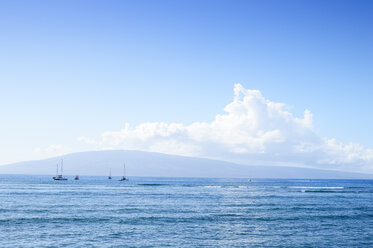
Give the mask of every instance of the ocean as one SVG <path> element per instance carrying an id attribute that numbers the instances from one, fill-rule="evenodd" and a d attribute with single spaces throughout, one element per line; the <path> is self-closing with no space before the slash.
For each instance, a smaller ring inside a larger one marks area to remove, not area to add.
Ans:
<path id="1" fill-rule="evenodd" d="M 250 182 L 246 179 L 176 178 L 152 178 L 130 177 L 129 181 L 118 181 L 119 176 L 109 180 L 105 177 L 95 177 L 81 176 L 79 181 L 74 181 L 71 175 L 67 181 L 53 181 L 50 176 L 0 175 L 0 247 L 200 247 L 373 247 L 373 180 L 294 180 L 254 179 Z"/>

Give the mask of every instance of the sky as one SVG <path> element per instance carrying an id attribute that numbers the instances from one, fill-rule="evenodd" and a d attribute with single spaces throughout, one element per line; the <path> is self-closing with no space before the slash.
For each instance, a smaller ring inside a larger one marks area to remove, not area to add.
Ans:
<path id="1" fill-rule="evenodd" d="M 72 152 L 106 149 L 134 149 L 182 155 L 214 158 L 248 164 L 277 164 L 368 172 L 373 172 L 372 106 L 373 84 L 373 29 L 373 1 L 315 1 L 216 1 L 94 1 L 90 0 L 58 1 L 15 1 L 0 1 L 0 164 L 44 158 Z"/>

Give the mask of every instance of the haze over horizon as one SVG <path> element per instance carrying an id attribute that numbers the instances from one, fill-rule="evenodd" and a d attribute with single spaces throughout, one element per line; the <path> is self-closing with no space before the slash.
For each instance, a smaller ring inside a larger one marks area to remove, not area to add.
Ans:
<path id="1" fill-rule="evenodd" d="M 249 165 L 280 165 L 308 167 L 366 173 L 373 173 L 373 142 L 370 128 L 373 124 L 371 112 L 373 89 L 371 69 L 373 65 L 372 34 L 369 30 L 373 21 L 371 14 L 372 1 L 284 1 L 202 1 L 173 2 L 169 1 L 109 1 L 2 1 L 0 5 L 0 29 L 3 37 L 0 41 L 1 60 L 0 81 L 1 150 L 0 165 L 55 156 L 75 152 L 95 150 L 127 149 L 214 159 Z"/>
<path id="2" fill-rule="evenodd" d="M 63 175 L 68 176 L 96 176 L 107 177 L 109 173 L 114 177 L 123 176 L 123 165 L 124 161 L 126 165 L 126 177 L 132 178 L 137 177 L 149 177 L 153 178 L 157 177 L 200 178 L 246 178 L 257 179 L 261 178 L 284 179 L 373 179 L 373 174 L 369 174 L 339 171 L 333 170 L 323 170 L 311 168 L 290 167 L 288 166 L 244 165 L 223 161 L 166 154 L 150 152 L 118 150 L 106 150 L 102 151 L 94 151 L 74 153 L 42 160 L 26 161 L 8 165 L 0 166 L 0 174 L 45 175 L 53 176 L 56 171 L 56 165 L 61 167 L 61 159 L 63 159 Z"/>

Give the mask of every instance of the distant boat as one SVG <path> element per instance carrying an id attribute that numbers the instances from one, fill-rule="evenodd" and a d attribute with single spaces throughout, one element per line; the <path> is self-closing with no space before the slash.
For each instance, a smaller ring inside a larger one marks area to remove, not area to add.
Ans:
<path id="1" fill-rule="evenodd" d="M 123 176 L 118 180 L 121 181 L 125 181 L 129 179 L 127 178 L 126 177 L 125 164 L 124 162 L 123 169 Z"/>
<path id="2" fill-rule="evenodd" d="M 111 174 L 111 169 L 110 167 L 108 179 L 112 179 Z"/>
<path id="3" fill-rule="evenodd" d="M 76 175 L 74 179 L 75 180 L 79 180 L 79 175 Z"/>
<path id="4" fill-rule="evenodd" d="M 59 166 L 57 163 L 57 167 L 56 176 L 52 178 L 55 180 L 67 180 L 67 178 L 63 177 L 63 159 L 61 159 L 61 172 L 59 175 Z"/>

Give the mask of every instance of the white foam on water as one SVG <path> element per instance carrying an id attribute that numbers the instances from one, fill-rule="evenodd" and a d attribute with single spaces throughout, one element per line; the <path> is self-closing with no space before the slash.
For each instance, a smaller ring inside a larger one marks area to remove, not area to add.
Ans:
<path id="1" fill-rule="evenodd" d="M 305 189 L 344 189 L 344 187 L 321 187 L 323 186 L 318 187 L 312 186 L 313 187 L 309 186 L 288 186 L 287 188 Z"/>

